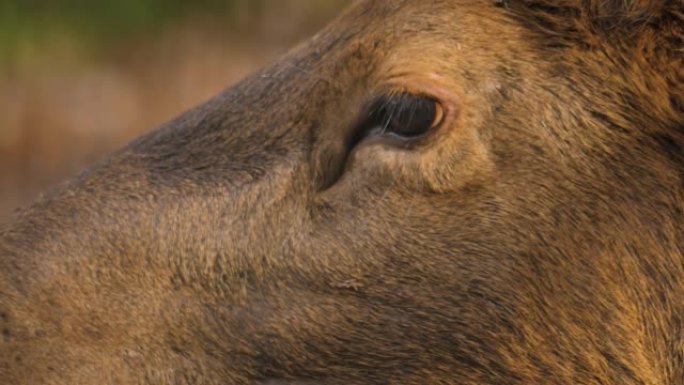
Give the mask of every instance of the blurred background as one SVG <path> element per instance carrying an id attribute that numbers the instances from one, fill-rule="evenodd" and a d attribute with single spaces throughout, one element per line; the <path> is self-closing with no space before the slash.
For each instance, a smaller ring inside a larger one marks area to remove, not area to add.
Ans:
<path id="1" fill-rule="evenodd" d="M 78 172 L 88 164 L 213 95 L 284 53 L 291 46 L 322 27 L 351 1 L 344 0 L 0 0 L 0 222 L 4 222 L 15 208 L 36 199 L 40 192 Z"/>

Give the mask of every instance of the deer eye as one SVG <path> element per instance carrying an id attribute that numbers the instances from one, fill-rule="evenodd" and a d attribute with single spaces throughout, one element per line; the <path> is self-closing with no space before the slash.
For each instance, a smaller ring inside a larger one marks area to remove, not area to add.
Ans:
<path id="1" fill-rule="evenodd" d="M 357 132 L 361 139 L 367 137 L 392 137 L 407 140 L 417 139 L 426 135 L 440 126 L 444 119 L 444 110 L 441 104 L 434 99 L 426 96 L 406 93 L 381 96 L 372 103 L 361 126 Z"/>

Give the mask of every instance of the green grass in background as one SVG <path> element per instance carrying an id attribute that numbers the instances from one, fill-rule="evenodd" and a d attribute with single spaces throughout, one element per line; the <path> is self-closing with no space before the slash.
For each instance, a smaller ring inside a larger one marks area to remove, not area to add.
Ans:
<path id="1" fill-rule="evenodd" d="M 238 17 L 243 18 L 247 15 L 257 15 L 267 0 L 51 0 L 0 0 L 0 63 L 11 61 L 23 48 L 39 46 L 56 37 L 65 37 L 93 47 L 110 44 L 157 31 L 171 24 L 194 17 L 200 17 L 218 20 L 227 27 L 238 24 Z"/>
<path id="2" fill-rule="evenodd" d="M 306 19 L 315 22 L 316 15 L 326 15 L 325 20 L 350 0 L 115 0 L 0 0 L 0 70 L 24 67 L 26 62 L 35 62 L 37 57 L 50 57 L 45 50 L 65 43 L 82 54 L 96 56 L 145 38 L 194 20 L 196 24 L 220 26 L 223 30 L 239 32 L 244 35 L 254 25 L 258 25 L 259 18 L 269 10 L 277 10 L 289 5 L 306 9 L 313 18 Z"/>
<path id="3" fill-rule="evenodd" d="M 190 14 L 199 14 L 203 13 L 228 17 L 237 11 L 254 11 L 263 5 L 264 0 L 106 0 L 102 1 L 92 0 L 0 0 L 0 31 L 5 39 L 57 27 L 67 28 L 103 36 L 124 32 L 137 32 L 141 30 L 157 27 L 175 19 L 186 17 Z"/>

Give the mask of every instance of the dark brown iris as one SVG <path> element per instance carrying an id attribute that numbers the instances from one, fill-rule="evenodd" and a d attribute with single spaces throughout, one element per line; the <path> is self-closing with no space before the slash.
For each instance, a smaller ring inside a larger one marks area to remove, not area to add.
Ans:
<path id="1" fill-rule="evenodd" d="M 422 137 L 438 127 L 443 122 L 444 114 L 442 106 L 435 100 L 427 96 L 404 93 L 381 96 L 372 104 L 367 117 L 362 126 L 361 131 L 364 136 L 396 136 L 406 139 Z"/>

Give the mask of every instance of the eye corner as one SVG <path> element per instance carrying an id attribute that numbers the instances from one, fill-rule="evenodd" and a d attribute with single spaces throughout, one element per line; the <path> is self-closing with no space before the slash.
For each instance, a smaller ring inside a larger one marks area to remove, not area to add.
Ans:
<path id="1" fill-rule="evenodd" d="M 507 0 L 496 0 L 492 3 L 494 3 L 494 6 L 498 8 L 509 9 L 509 1 Z"/>

